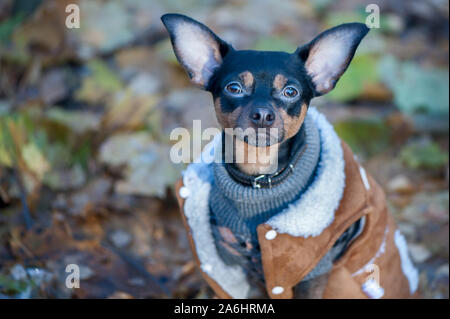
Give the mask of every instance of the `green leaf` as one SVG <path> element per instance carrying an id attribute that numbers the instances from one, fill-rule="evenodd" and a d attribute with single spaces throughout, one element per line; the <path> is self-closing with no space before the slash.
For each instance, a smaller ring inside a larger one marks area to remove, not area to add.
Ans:
<path id="1" fill-rule="evenodd" d="M 46 112 L 46 117 L 51 120 L 59 123 L 69 128 L 74 132 L 78 134 L 84 133 L 88 131 L 95 131 L 99 129 L 100 125 L 101 117 L 92 112 L 86 111 L 67 111 L 60 108 L 55 107 L 50 109 Z"/>
<path id="2" fill-rule="evenodd" d="M 379 77 L 377 66 L 377 61 L 375 57 L 371 55 L 356 55 L 350 65 L 337 84 L 335 89 L 327 95 L 328 99 L 340 102 L 344 102 L 356 99 L 363 93 L 365 86 L 378 83 Z"/>
<path id="3" fill-rule="evenodd" d="M 28 281 L 24 280 L 15 280 L 13 279 L 8 276 L 2 275 L 0 273 L 0 291 L 11 295 L 23 292 L 27 289 L 29 285 Z"/>
<path id="4" fill-rule="evenodd" d="M 119 91 L 124 85 L 114 72 L 103 62 L 99 60 L 91 60 L 88 64 L 91 74 L 84 79 L 81 87 L 76 93 L 76 98 L 89 103 L 96 104 L 102 102 L 106 97 Z"/>
<path id="5" fill-rule="evenodd" d="M 179 65 L 176 57 L 173 50 L 171 43 L 169 39 L 166 40 L 156 44 L 155 46 L 155 50 L 157 54 L 157 55 L 170 64 Z"/>
<path id="6" fill-rule="evenodd" d="M 19 13 L 12 17 L 3 21 L 0 25 L 0 44 L 6 45 L 9 41 L 10 43 L 11 37 L 15 29 L 24 21 L 25 15 L 21 13 Z"/>
<path id="7" fill-rule="evenodd" d="M 368 156 L 375 154 L 382 151 L 389 146 L 391 134 L 391 130 L 383 121 L 376 119 L 350 119 L 350 120 L 339 122 L 334 125 L 334 127 L 338 135 L 357 153 L 363 153 Z"/>
<path id="8" fill-rule="evenodd" d="M 406 114 L 411 115 L 423 113 L 427 114 L 444 115 L 448 116 L 449 112 L 449 95 L 448 91 L 449 85 L 449 74 L 447 70 L 432 68 L 425 68 L 413 62 L 401 62 L 392 56 L 387 56 L 381 61 L 379 66 L 382 79 L 386 84 L 394 93 L 394 101 L 398 108 Z"/>
<path id="9" fill-rule="evenodd" d="M 50 165 L 45 157 L 42 153 L 40 149 L 35 144 L 29 143 L 24 145 L 22 149 L 22 157 L 27 165 L 27 167 L 31 169 L 41 180 L 44 174 L 48 172 L 50 168 Z"/>
<path id="10" fill-rule="evenodd" d="M 28 132 L 32 132 L 33 124 L 28 117 L 21 114 L 14 113 L 0 116 L 0 165 L 11 167 L 17 163 L 22 144 L 26 142 Z M 15 136 L 13 138 L 13 133 L 10 128 L 14 128 L 14 132 Z M 19 142 L 19 146 L 15 144 Z"/>
<path id="11" fill-rule="evenodd" d="M 400 153 L 400 157 L 403 162 L 409 167 L 415 169 L 423 168 L 424 169 L 438 169 L 447 164 L 448 160 L 448 152 L 445 152 L 438 144 L 434 142 L 429 141 L 425 143 L 415 143 L 405 146 Z"/>
<path id="12" fill-rule="evenodd" d="M 62 124 L 51 120 L 42 113 L 22 112 L 0 117 L 0 165 L 11 167 L 21 158 L 26 166 L 37 178 L 41 182 L 55 189 L 66 189 L 78 187 L 85 182 L 85 175 L 84 171 L 87 167 L 92 147 L 88 136 L 81 136 Z M 14 140 L 12 136 L 11 127 L 14 127 Z"/>
<path id="13" fill-rule="evenodd" d="M 12 148 L 11 150 L 12 141 L 11 137 L 8 131 L 7 130 L 7 122 L 6 117 L 0 117 L 0 165 L 2 165 L 8 167 L 12 167 L 13 163 L 13 158 L 14 154 L 12 154 Z"/>

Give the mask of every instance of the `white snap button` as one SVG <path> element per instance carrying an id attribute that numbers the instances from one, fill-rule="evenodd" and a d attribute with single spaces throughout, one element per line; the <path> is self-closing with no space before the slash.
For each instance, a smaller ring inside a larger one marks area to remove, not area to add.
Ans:
<path id="1" fill-rule="evenodd" d="M 274 230 L 268 230 L 270 231 L 266 232 L 265 237 L 267 240 L 272 240 L 277 236 L 277 232 Z"/>
<path id="2" fill-rule="evenodd" d="M 190 191 L 186 186 L 185 188 L 184 186 L 180 188 L 179 193 L 182 198 L 186 198 L 190 195 Z"/>
<path id="3" fill-rule="evenodd" d="M 212 266 L 210 264 L 206 264 L 203 266 L 203 270 L 206 272 L 208 272 L 212 271 Z"/>
<path id="4" fill-rule="evenodd" d="M 284 288 L 280 286 L 277 286 L 273 288 L 272 291 L 273 294 L 278 294 L 276 295 L 283 293 L 284 289 Z"/>

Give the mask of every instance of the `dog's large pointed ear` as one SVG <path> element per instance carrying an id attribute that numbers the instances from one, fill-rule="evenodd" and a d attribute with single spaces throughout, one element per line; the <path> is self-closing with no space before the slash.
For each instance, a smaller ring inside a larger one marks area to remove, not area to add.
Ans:
<path id="1" fill-rule="evenodd" d="M 161 17 L 162 22 L 168 30 L 175 54 L 178 60 L 188 73 L 192 82 L 205 88 L 208 86 L 208 83 L 215 71 L 221 64 L 224 56 L 233 48 L 218 37 L 206 26 L 186 16 L 177 14 L 166 14 Z"/>
<path id="2" fill-rule="evenodd" d="M 319 96 L 332 90 L 341 76 L 345 71 L 350 63 L 361 40 L 367 34 L 369 30 L 365 24 L 359 23 L 343 24 L 325 31 L 319 35 L 309 43 L 297 49 L 296 53 L 304 62 L 305 68 L 312 81 L 315 91 L 315 96 Z"/>

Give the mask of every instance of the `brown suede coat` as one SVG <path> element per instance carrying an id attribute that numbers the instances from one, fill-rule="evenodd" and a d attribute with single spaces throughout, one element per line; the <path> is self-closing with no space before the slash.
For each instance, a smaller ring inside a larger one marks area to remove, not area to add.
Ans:
<path id="1" fill-rule="evenodd" d="M 363 284 L 369 277 L 378 277 L 380 286 L 384 289 L 383 298 L 407 298 L 411 297 L 408 280 L 402 270 L 400 255 L 394 240 L 396 225 L 387 208 L 384 192 L 372 177 L 362 172 L 351 151 L 346 144 L 342 143 L 345 164 L 346 184 L 343 196 L 332 223 L 319 235 L 315 237 L 294 237 L 288 234 L 278 234 L 271 240 L 266 239 L 266 232 L 273 230 L 268 224 L 260 224 L 257 229 L 260 246 L 267 291 L 271 298 L 293 298 L 293 289 L 315 266 L 328 251 L 344 231 L 361 217 L 365 216 L 365 222 L 363 231 L 351 244 L 343 256 L 337 262 L 332 269 L 323 298 L 369 298 L 362 289 Z M 187 228 L 189 241 L 198 266 L 199 262 L 190 229 L 183 211 L 184 199 L 179 196 L 179 189 L 184 185 L 181 179 L 176 186 L 176 192 L 185 227 Z M 220 298 L 231 298 L 213 279 L 200 269 L 203 277 Z M 375 276 L 364 269 L 367 264 L 376 264 L 379 276 Z M 414 298 L 418 295 L 416 291 Z"/>

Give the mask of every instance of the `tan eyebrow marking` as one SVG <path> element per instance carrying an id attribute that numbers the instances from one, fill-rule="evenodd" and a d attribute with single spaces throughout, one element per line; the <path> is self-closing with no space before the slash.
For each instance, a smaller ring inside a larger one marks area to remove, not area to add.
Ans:
<path id="1" fill-rule="evenodd" d="M 278 90 L 284 89 L 283 88 L 287 82 L 287 78 L 283 75 L 281 74 L 277 74 L 274 79 L 273 83 L 273 87 Z"/>
<path id="2" fill-rule="evenodd" d="M 243 83 L 245 87 L 249 88 L 253 86 L 254 80 L 254 78 L 251 72 L 247 71 L 245 71 L 241 73 L 240 72 L 239 76 Z"/>

